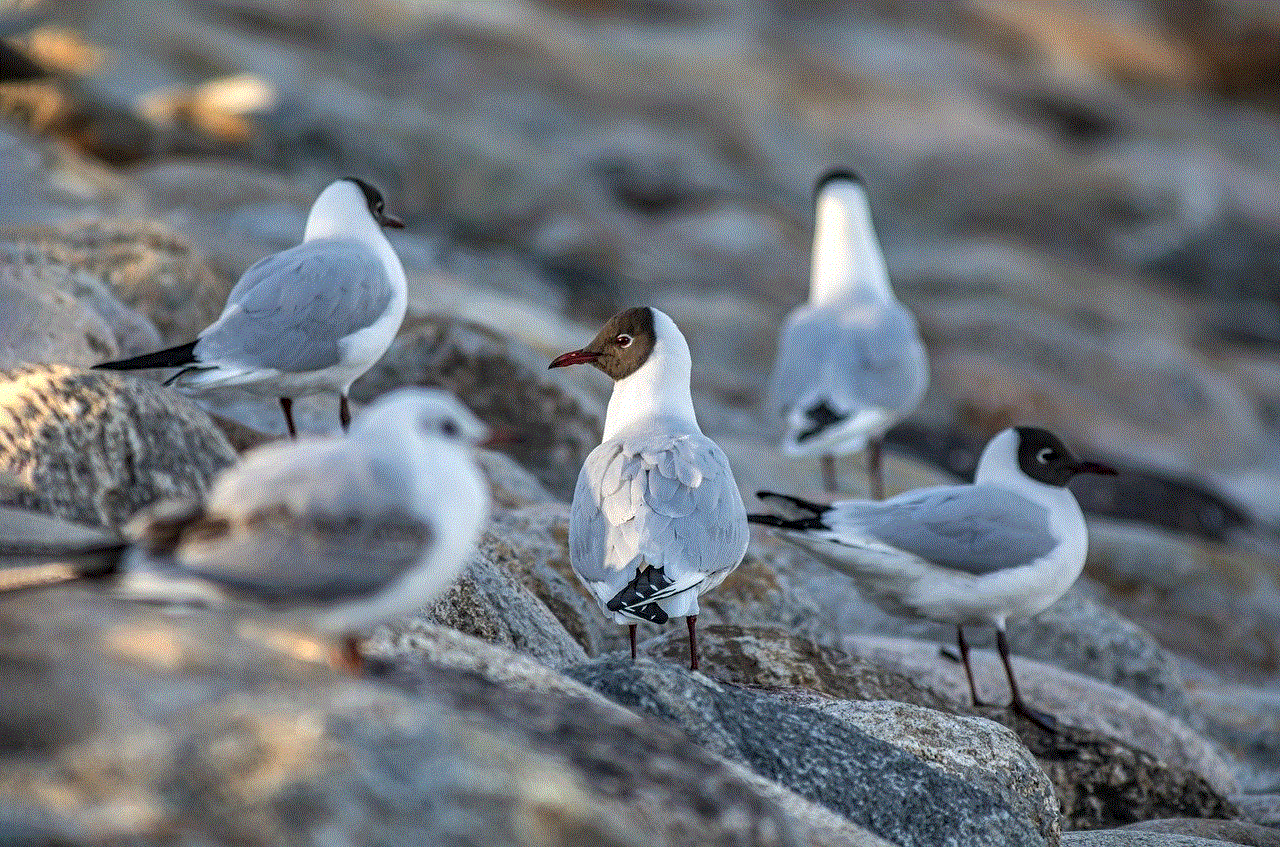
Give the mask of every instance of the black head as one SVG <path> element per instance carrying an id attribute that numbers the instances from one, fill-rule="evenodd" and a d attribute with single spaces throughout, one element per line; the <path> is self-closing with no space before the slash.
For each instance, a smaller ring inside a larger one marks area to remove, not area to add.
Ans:
<path id="1" fill-rule="evenodd" d="M 849 169 L 841 167 L 834 167 L 821 175 L 815 182 L 813 192 L 814 203 L 825 188 L 836 182 L 849 182 L 862 186 L 863 182 L 859 174 Z"/>
<path id="2" fill-rule="evenodd" d="M 360 188 L 365 198 L 368 209 L 372 217 L 382 226 L 394 228 L 403 228 L 404 224 L 400 219 L 387 213 L 385 209 L 385 200 L 379 189 L 361 178 L 348 176 L 344 178 Z"/>
<path id="3" fill-rule="evenodd" d="M 1097 463 L 1078 460 L 1055 435 L 1040 427 L 1016 427 L 1018 439 L 1017 462 L 1023 473 L 1036 481 L 1052 486 L 1063 487 L 1074 476 L 1081 473 L 1116 474 L 1114 469 Z"/>
<path id="4" fill-rule="evenodd" d="M 629 376 L 645 364 L 656 344 L 656 334 L 652 309 L 645 307 L 635 307 L 622 312 L 609 319 L 594 339 L 584 348 L 566 353 L 556 358 L 548 367 L 554 368 L 583 363 L 591 363 L 616 381 Z"/>

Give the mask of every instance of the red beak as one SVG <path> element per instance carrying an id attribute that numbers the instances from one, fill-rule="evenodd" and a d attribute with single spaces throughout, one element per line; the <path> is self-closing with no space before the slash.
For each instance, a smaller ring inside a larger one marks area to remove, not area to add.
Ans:
<path id="1" fill-rule="evenodd" d="M 548 367 L 548 369 L 568 366 L 577 364 L 594 362 L 599 358 L 601 354 L 596 352 L 583 349 L 568 352 L 561 355 L 552 361 Z"/>
<path id="2" fill-rule="evenodd" d="M 401 229 L 405 226 L 403 220 L 396 216 L 384 212 L 378 219 L 379 224 L 385 227 Z"/>
<path id="3" fill-rule="evenodd" d="M 1118 471 L 1110 466 L 1095 462 L 1089 461 L 1081 461 L 1076 463 L 1073 470 L 1076 474 L 1085 473 L 1104 475 L 1117 475 Z"/>
<path id="4" fill-rule="evenodd" d="M 503 428 L 490 426 L 489 436 L 483 441 L 479 442 L 478 446 L 485 448 L 495 448 L 504 445 L 519 443 L 521 439 L 515 432 Z"/>

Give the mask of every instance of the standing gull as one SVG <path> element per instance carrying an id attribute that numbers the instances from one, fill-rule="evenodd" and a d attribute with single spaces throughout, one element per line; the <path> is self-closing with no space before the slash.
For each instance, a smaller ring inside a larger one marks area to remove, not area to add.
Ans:
<path id="1" fill-rule="evenodd" d="M 818 180 L 815 190 L 815 227 L 812 251 L 810 301 L 790 313 L 781 333 L 775 365 L 767 390 L 773 409 L 786 421 L 782 449 L 787 455 L 821 455 L 825 487 L 832 492 L 836 487 L 834 456 L 866 449 L 871 497 L 883 498 L 881 451 L 883 433 L 915 410 L 928 384 L 927 357 L 913 317 L 894 297 L 872 223 L 865 189 L 855 173 L 835 169 Z"/>
<path id="2" fill-rule="evenodd" d="M 471 448 L 487 436 L 487 428 L 451 395 L 433 390 L 406 388 L 385 395 L 356 417 L 349 436 L 307 438 L 261 446 L 219 476 L 204 501 L 168 501 L 134 519 L 126 529 L 133 542 L 119 562 L 121 594 L 137 599 L 222 606 L 228 604 L 267 605 L 304 620 L 320 632 L 343 636 L 341 664 L 359 667 L 359 655 L 351 631 L 422 607 L 457 576 L 488 518 L 489 489 L 474 460 Z"/>
<path id="3" fill-rule="evenodd" d="M 915 489 L 885 501 L 851 500 L 825 505 L 770 492 L 759 492 L 761 499 L 779 507 L 788 515 L 751 515 L 748 520 L 774 528 L 781 537 L 805 549 L 821 561 L 853 577 L 861 592 L 885 612 L 953 624 L 974 703 L 979 706 L 963 626 L 989 623 L 996 627 L 998 648 L 1010 684 L 1013 710 L 1050 730 L 1054 719 L 1027 706 L 1022 700 L 1010 662 L 1005 627 L 1008 618 L 1024 618 L 1039 613 L 1061 597 L 1080 575 L 1087 548 L 1087 531 L 1079 505 L 1065 484 L 1079 473 L 1115 474 L 1113 468 L 1076 459 L 1054 435 L 1039 428 L 1019 427 L 1000 431 L 982 452 L 974 484 Z"/>
<path id="4" fill-rule="evenodd" d="M 553 368 L 589 362 L 614 379 L 601 442 L 588 456 L 580 472 L 572 504 L 569 539 L 572 568 L 599 603 L 606 616 L 628 626 L 632 658 L 636 656 L 636 621 L 664 623 L 671 617 L 687 617 L 691 670 L 699 668 L 695 629 L 699 595 L 719 584 L 743 559 L 749 539 L 745 510 L 726 456 L 716 444 L 700 432 L 690 394 L 691 356 L 685 339 L 673 321 L 660 310 L 640 306 L 613 316 L 587 347 L 561 355 L 549 365 Z"/>
<path id="5" fill-rule="evenodd" d="M 351 421 L 347 393 L 351 384 L 382 356 L 401 326 L 407 307 L 407 281 L 400 261 L 380 227 L 403 227 L 402 221 L 385 212 L 383 197 L 376 188 L 361 179 L 350 177 L 334 181 L 316 199 L 307 218 L 303 243 L 263 259 L 246 270 L 230 293 L 222 315 L 192 342 L 169 349 L 95 366 L 109 371 L 177 367 L 182 369 L 168 381 L 187 393 L 198 394 L 230 386 L 255 397 L 278 397 L 290 436 L 296 438 L 291 401 L 297 396 L 329 391 L 338 392 L 340 420 L 344 431 Z"/>

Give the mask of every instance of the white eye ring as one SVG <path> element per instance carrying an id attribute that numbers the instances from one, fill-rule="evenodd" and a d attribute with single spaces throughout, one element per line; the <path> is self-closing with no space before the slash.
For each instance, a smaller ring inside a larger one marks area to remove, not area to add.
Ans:
<path id="1" fill-rule="evenodd" d="M 1040 448 L 1036 455 L 1037 461 L 1042 464 L 1047 464 L 1050 458 L 1054 456 L 1056 453 L 1055 449 L 1051 447 Z"/>
<path id="2" fill-rule="evenodd" d="M 614 341 L 619 347 L 626 348 L 632 344 L 633 340 L 632 336 L 624 333 L 616 336 Z"/>

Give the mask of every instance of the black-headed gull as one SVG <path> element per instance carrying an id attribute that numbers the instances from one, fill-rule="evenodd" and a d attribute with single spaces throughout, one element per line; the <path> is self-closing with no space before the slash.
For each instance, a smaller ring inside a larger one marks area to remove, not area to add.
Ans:
<path id="1" fill-rule="evenodd" d="M 600 445 L 590 453 L 580 472 L 572 504 L 569 537 L 572 568 L 611 619 L 629 626 L 632 657 L 636 655 L 636 621 L 664 623 L 671 617 L 686 616 L 689 634 L 691 669 L 699 668 L 695 628 L 699 595 L 720 583 L 743 559 L 749 540 L 745 509 L 726 456 L 698 427 L 690 393 L 691 356 L 685 339 L 673 321 L 658 309 L 639 307 L 614 315 L 587 347 L 560 355 L 550 364 L 552 368 L 590 362 L 615 380 Z"/>
<path id="2" fill-rule="evenodd" d="M 331 391 L 339 394 L 340 423 L 345 430 L 351 421 L 347 395 L 350 385 L 383 355 L 402 324 L 407 305 L 407 282 L 401 262 L 380 227 L 403 227 L 402 221 L 386 213 L 382 193 L 362 179 L 350 177 L 334 181 L 320 194 L 311 207 L 301 244 L 263 259 L 245 271 L 231 291 L 222 315 L 192 342 L 169 349 L 95 366 L 102 369 L 125 370 L 178 367 L 182 369 L 168 381 L 191 395 L 231 387 L 255 397 L 279 398 L 290 437 L 297 437 L 291 409 L 293 397 Z"/>
<path id="3" fill-rule="evenodd" d="M 117 563 L 120 595 L 134 599 L 255 609 L 265 605 L 322 633 L 344 637 L 340 665 L 359 662 L 352 631 L 422 607 L 458 575 L 489 517 L 489 488 L 474 460 L 472 447 L 485 439 L 489 430 L 450 394 L 434 390 L 405 387 L 380 398 L 357 416 L 348 436 L 312 437 L 260 446 L 221 474 L 204 499 L 168 501 L 140 514 L 125 529 L 132 542 Z"/>
<path id="4" fill-rule="evenodd" d="M 973 484 L 933 487 L 909 491 L 885 501 L 851 500 L 824 505 L 770 492 L 759 492 L 760 498 L 786 513 L 748 516 L 832 567 L 852 576 L 863 595 L 887 612 L 957 625 L 957 640 L 975 705 L 979 705 L 963 626 L 989 624 L 996 627 L 998 649 L 1009 680 L 1014 710 L 1050 729 L 1053 719 L 1028 707 L 1021 698 L 1010 663 L 1005 621 L 1035 615 L 1060 598 L 1080 574 L 1087 550 L 1087 531 L 1079 505 L 1065 484 L 1079 473 L 1114 474 L 1115 470 L 1097 463 L 1077 460 L 1055 435 L 1036 427 L 1016 427 L 999 432 L 984 448 Z"/>
<path id="5" fill-rule="evenodd" d="M 826 489 L 836 490 L 834 456 L 867 449 L 871 497 L 884 497 L 880 456 L 883 433 L 915 410 L 929 383 L 927 357 L 913 316 L 895 299 L 872 224 L 866 192 L 858 176 L 846 170 L 833 170 L 818 180 L 815 190 L 815 217 L 809 302 L 792 311 L 782 330 L 768 393 L 773 410 L 784 419 L 786 429 L 781 448 L 789 455 L 821 455 Z"/>

